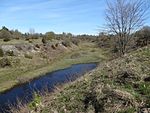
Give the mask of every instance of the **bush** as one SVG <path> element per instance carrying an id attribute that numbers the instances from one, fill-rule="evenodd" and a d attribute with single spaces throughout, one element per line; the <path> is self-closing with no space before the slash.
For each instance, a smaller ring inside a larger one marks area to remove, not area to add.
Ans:
<path id="1" fill-rule="evenodd" d="M 113 45 L 118 46 L 114 44 L 114 39 L 110 37 L 101 37 L 96 40 L 97 42 L 98 47 L 103 48 L 111 48 L 113 46 L 111 45 L 115 46 Z M 117 42 L 116 44 L 118 44 Z"/>
<path id="2" fill-rule="evenodd" d="M 52 49 L 56 49 L 55 45 L 51 45 Z"/>
<path id="3" fill-rule="evenodd" d="M 45 37 L 42 38 L 42 43 L 45 44 L 47 43 L 47 41 Z"/>
<path id="4" fill-rule="evenodd" d="M 81 42 L 77 39 L 72 39 L 72 43 L 78 46 L 79 42 Z"/>
<path id="5" fill-rule="evenodd" d="M 51 41 L 53 41 L 51 40 L 55 38 L 55 33 L 53 32 L 48 32 L 44 34 L 46 35 L 45 36 L 46 40 Z"/>
<path id="6" fill-rule="evenodd" d="M 59 44 L 57 43 L 56 42 L 55 47 L 58 47 Z"/>
<path id="7" fill-rule="evenodd" d="M 137 40 L 136 43 L 137 48 L 138 47 L 142 47 L 147 45 L 150 44 L 150 26 L 144 26 L 143 28 L 135 33 L 135 36 L 139 38 Z"/>
<path id="8" fill-rule="evenodd" d="M 145 37 L 141 37 L 137 39 L 136 44 L 137 47 L 143 47 L 148 45 L 149 43 L 150 45 L 150 39 Z"/>
<path id="9" fill-rule="evenodd" d="M 4 55 L 4 53 L 2 49 L 0 47 L 0 57 L 3 57 Z"/>
<path id="10" fill-rule="evenodd" d="M 0 67 L 2 67 L 3 68 L 9 66 L 7 67 L 12 66 L 12 64 L 10 60 L 11 59 L 6 58 L 2 58 L 0 61 Z"/>
<path id="11" fill-rule="evenodd" d="M 7 42 L 8 40 L 9 42 L 12 37 L 12 35 L 10 31 L 5 27 L 3 27 L 0 31 L 0 39 L 3 39 L 3 41 Z"/>
<path id="12" fill-rule="evenodd" d="M 71 42 L 69 40 L 65 40 L 62 42 L 62 46 L 63 45 L 66 47 L 71 47 Z"/>
<path id="13" fill-rule="evenodd" d="M 8 56 L 15 56 L 13 51 L 7 51 L 6 54 Z"/>
<path id="14" fill-rule="evenodd" d="M 8 38 L 4 38 L 3 41 L 6 42 L 10 41 L 12 39 Z"/>
<path id="15" fill-rule="evenodd" d="M 40 45 L 38 44 L 35 45 L 36 48 L 40 48 Z"/>
<path id="16" fill-rule="evenodd" d="M 0 67 L 2 68 L 15 66 L 15 67 L 19 65 L 21 61 L 21 60 L 15 57 L 7 57 L 0 59 Z"/>

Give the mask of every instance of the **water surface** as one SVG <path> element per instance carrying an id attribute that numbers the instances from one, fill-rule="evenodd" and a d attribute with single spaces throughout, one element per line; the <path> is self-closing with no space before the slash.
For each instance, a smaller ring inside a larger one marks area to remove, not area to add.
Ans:
<path id="1" fill-rule="evenodd" d="M 10 90 L 0 94 L 0 113 L 7 113 L 9 112 L 5 112 L 9 109 L 8 106 L 10 105 L 14 105 L 14 107 L 17 103 L 17 100 L 21 101 L 24 104 L 29 102 L 32 101 L 34 92 L 38 92 L 42 93 L 46 88 L 50 93 L 54 89 L 56 85 L 64 84 L 65 83 L 76 80 L 78 77 L 82 76 L 87 72 L 95 68 L 96 68 L 97 64 L 95 63 L 92 63 L 88 64 L 82 64 L 72 65 L 71 67 L 61 70 L 56 71 L 49 73 L 46 74 L 40 77 L 29 82 L 18 86 L 13 88 Z"/>

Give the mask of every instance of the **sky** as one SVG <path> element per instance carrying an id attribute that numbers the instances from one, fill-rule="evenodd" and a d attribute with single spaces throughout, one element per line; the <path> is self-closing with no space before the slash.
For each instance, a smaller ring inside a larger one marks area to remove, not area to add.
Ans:
<path id="1" fill-rule="evenodd" d="M 25 32 L 29 32 L 29 29 L 35 29 L 35 32 L 40 33 L 44 33 L 48 31 L 54 31 L 55 33 L 70 32 L 74 34 L 97 34 L 100 32 L 100 28 L 104 25 L 105 21 L 105 13 L 106 5 L 105 0 L 0 0 L 0 27 L 5 26 L 10 29 L 17 29 L 22 32 L 25 33 Z"/>

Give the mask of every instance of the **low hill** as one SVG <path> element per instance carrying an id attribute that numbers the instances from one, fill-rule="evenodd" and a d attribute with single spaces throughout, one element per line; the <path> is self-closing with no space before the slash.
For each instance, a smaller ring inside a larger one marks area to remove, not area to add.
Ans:
<path id="1" fill-rule="evenodd" d="M 56 91 L 55 93 L 45 96 L 44 97 L 42 102 L 44 107 L 40 108 L 40 112 L 45 113 L 85 113 L 83 112 L 92 113 L 145 113 L 149 113 L 150 111 L 150 46 L 137 50 L 123 56 L 123 57 L 112 60 L 99 65 L 95 70 L 89 73 L 85 76 L 76 81 L 65 86 Z"/>

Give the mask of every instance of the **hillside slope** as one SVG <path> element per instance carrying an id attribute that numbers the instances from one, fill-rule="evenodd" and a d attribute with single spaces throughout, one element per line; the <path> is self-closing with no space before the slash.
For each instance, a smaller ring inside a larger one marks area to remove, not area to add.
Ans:
<path id="1" fill-rule="evenodd" d="M 21 107 L 21 110 L 15 112 L 18 113 L 24 113 L 33 110 L 32 108 L 36 108 L 34 112 L 36 113 L 40 112 L 41 113 L 94 113 L 149 113 L 150 111 L 150 46 L 137 50 L 123 56 L 123 57 L 119 58 L 99 64 L 99 65 L 96 69 L 74 82 L 67 84 L 63 87 L 57 87 L 55 93 L 47 94 L 41 98 L 36 97 L 33 103 L 37 103 L 37 99 L 42 101 L 36 106 L 27 106 Z"/>

